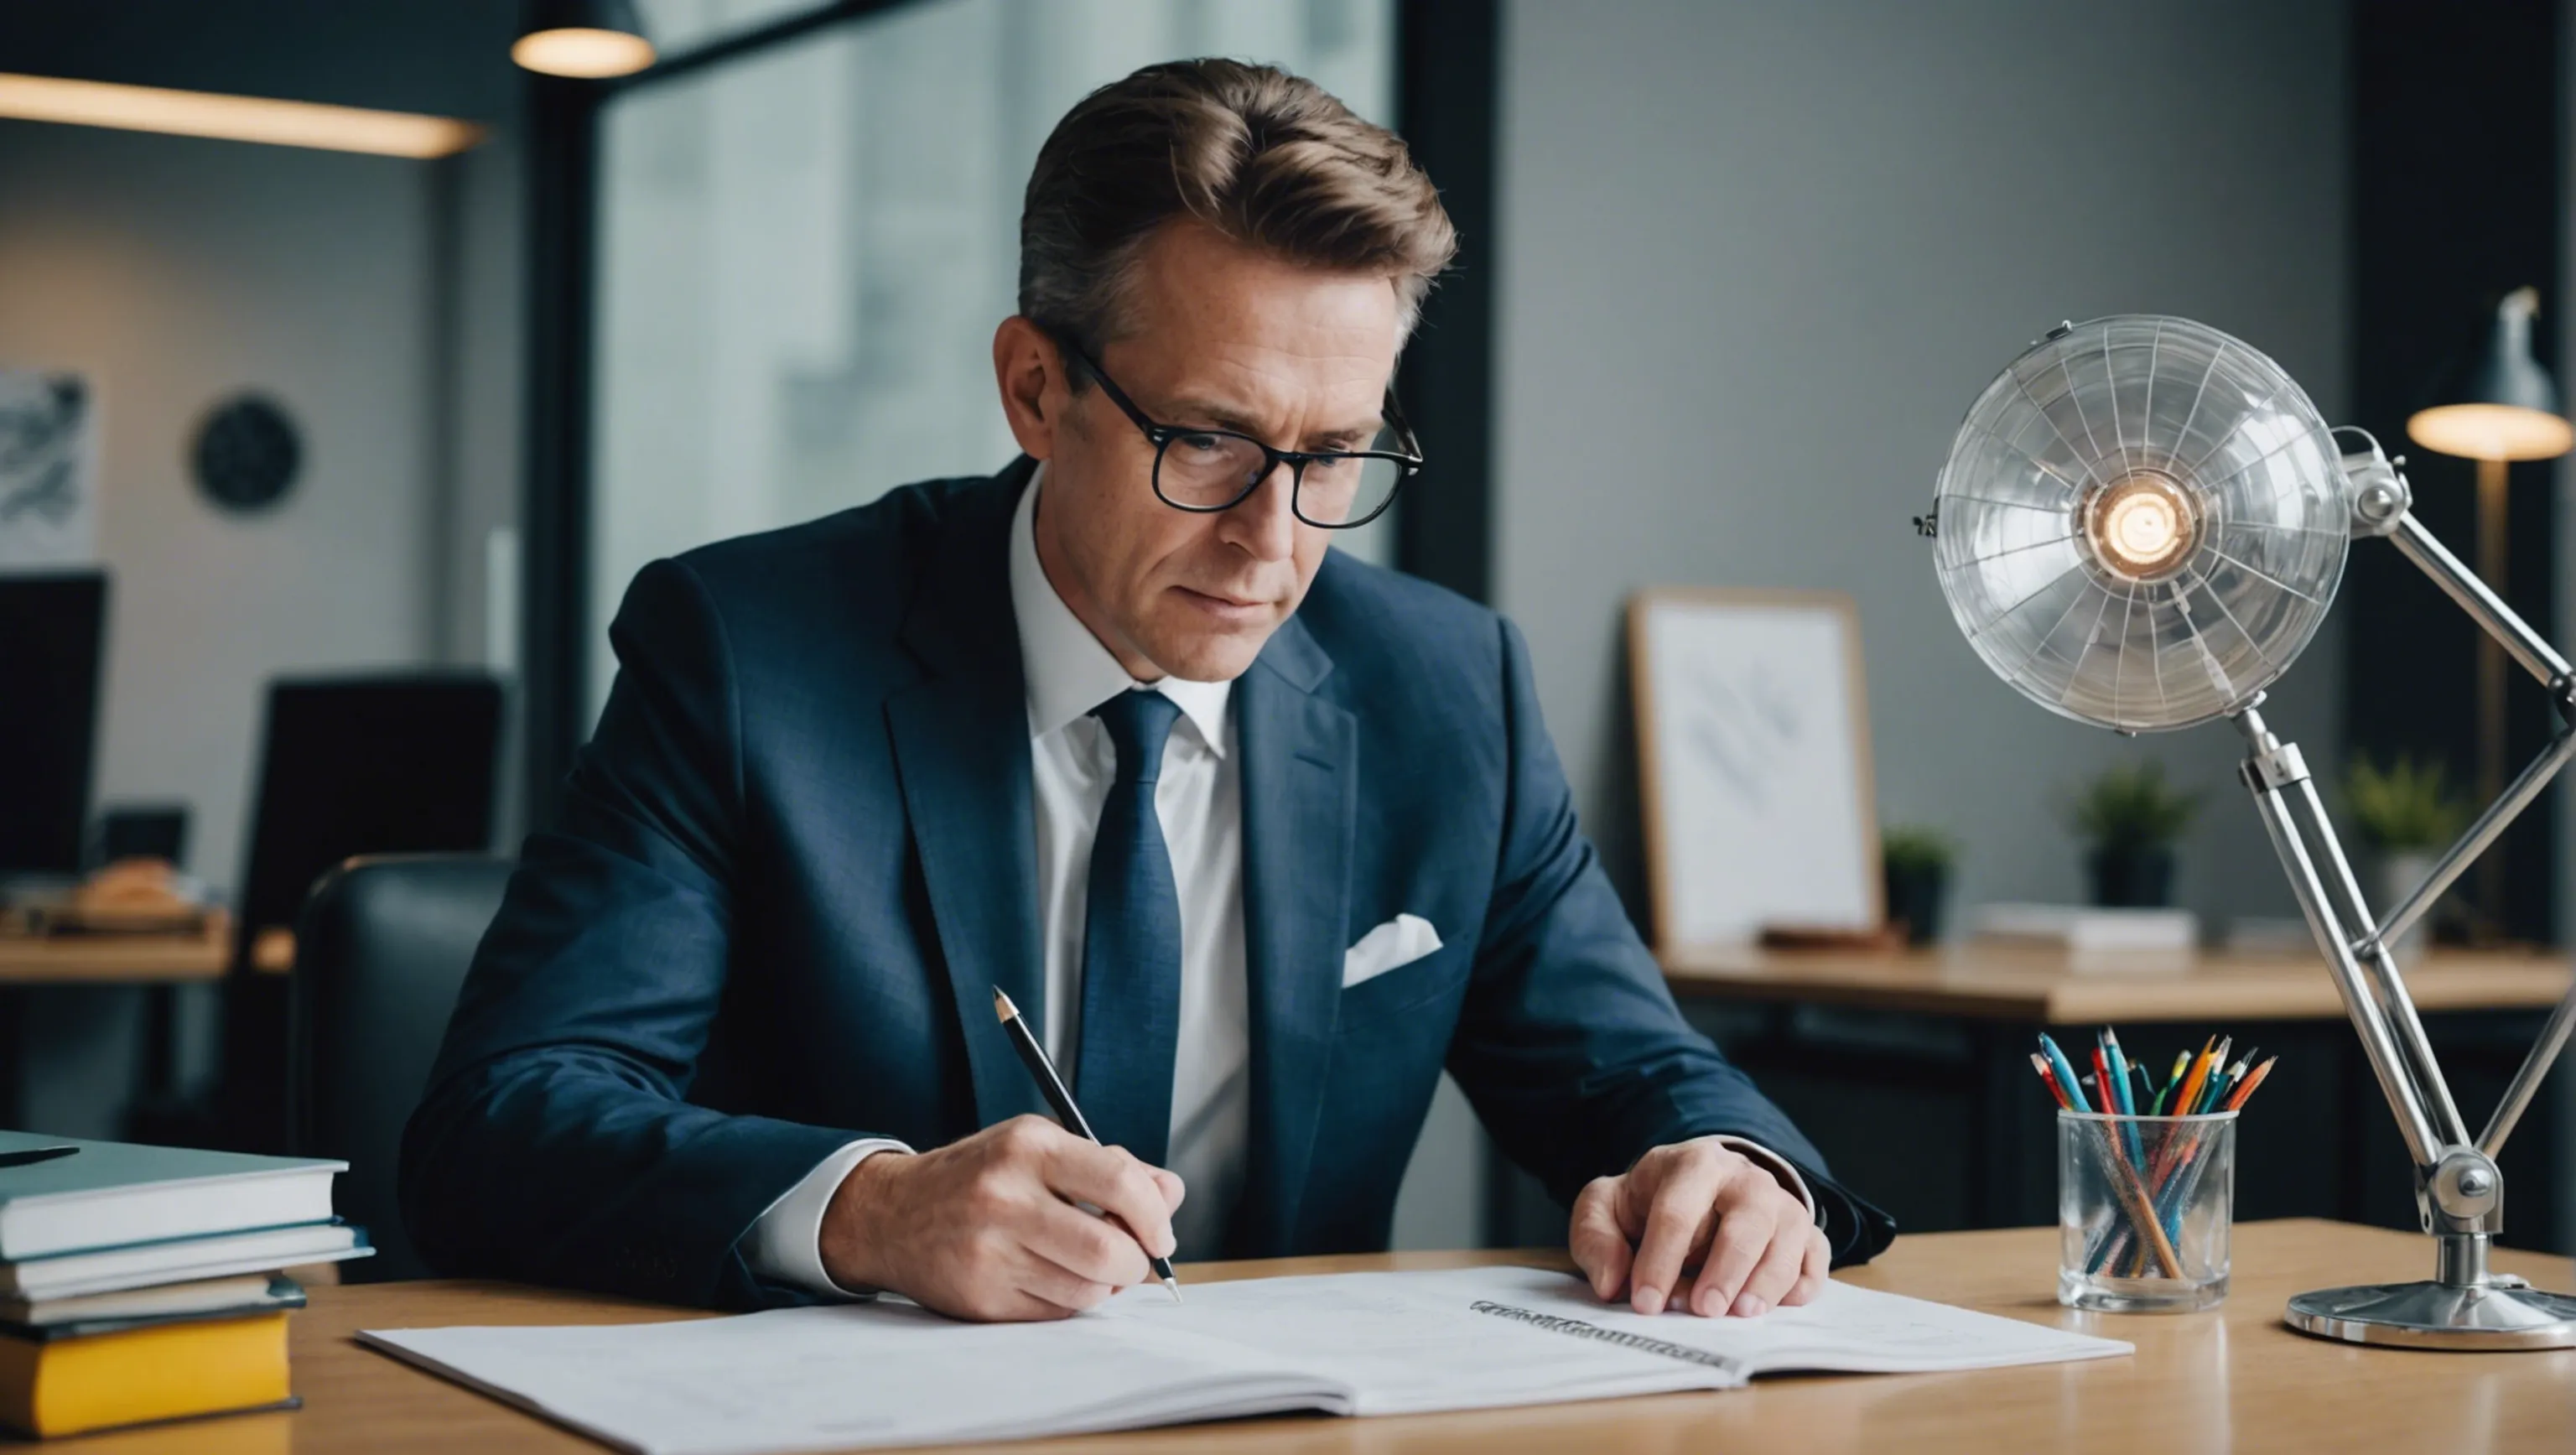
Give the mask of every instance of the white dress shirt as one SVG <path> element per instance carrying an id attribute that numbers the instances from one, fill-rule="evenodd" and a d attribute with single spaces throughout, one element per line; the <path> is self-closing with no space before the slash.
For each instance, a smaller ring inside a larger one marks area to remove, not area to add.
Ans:
<path id="1" fill-rule="evenodd" d="M 1135 681 L 1065 604 L 1046 576 L 1035 551 L 1033 525 L 1045 474 L 1042 464 L 1017 504 L 1010 539 L 1010 587 L 1023 664 L 1031 742 L 1037 870 L 1047 999 L 1040 1030 L 1051 1059 L 1067 1071 L 1074 1065 L 1090 854 L 1097 824 L 1114 776 L 1114 747 L 1091 709 L 1122 690 L 1160 690 L 1182 709 L 1167 747 L 1155 799 L 1179 899 L 1183 963 L 1168 1162 L 1187 1190 L 1174 1226 L 1181 1258 L 1215 1256 L 1241 1190 L 1249 1125 L 1248 996 L 1242 899 L 1239 769 L 1228 682 Z M 761 1276 L 824 1295 L 851 1295 L 825 1273 L 818 1244 L 823 1216 L 833 1193 L 857 1163 L 878 1150 L 912 1150 L 893 1139 L 866 1139 L 843 1146 L 763 1212 L 747 1239 L 746 1256 Z M 1793 1167 L 1757 1144 L 1731 1137 L 1725 1140 L 1775 1173 L 1814 1212 L 1814 1200 Z"/>
<path id="2" fill-rule="evenodd" d="M 1240 791 L 1230 710 L 1231 682 L 1134 681 L 1065 604 L 1038 563 L 1033 524 L 1045 475 L 1042 465 L 1016 507 L 1009 550 L 1012 603 L 1021 650 L 1031 742 L 1037 868 L 1047 1004 L 1037 1026 L 1051 1058 L 1069 1073 L 1075 1062 L 1090 854 L 1097 824 L 1115 774 L 1115 747 L 1090 710 L 1122 690 L 1160 690 L 1182 710 L 1166 749 L 1155 797 L 1179 900 L 1182 952 L 1179 1025 L 1167 1162 L 1188 1191 L 1174 1225 L 1182 1258 L 1216 1253 L 1241 1188 L 1249 1120 L 1248 997 L 1242 903 Z M 818 1246 L 822 1216 L 838 1186 L 861 1160 L 879 1150 L 911 1148 L 890 1138 L 846 1144 L 770 1207 L 755 1224 L 746 1251 L 760 1275 L 819 1293 L 846 1293 L 824 1271 Z"/>

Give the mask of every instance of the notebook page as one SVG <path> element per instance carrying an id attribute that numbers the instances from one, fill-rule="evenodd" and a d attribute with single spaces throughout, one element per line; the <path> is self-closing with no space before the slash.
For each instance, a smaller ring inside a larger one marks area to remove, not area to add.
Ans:
<path id="1" fill-rule="evenodd" d="M 1328 1377 L 1296 1369 L 1221 1341 L 1144 1322 L 1088 1317 L 1046 1324 L 974 1325 L 891 1302 L 802 1308 L 707 1320 L 600 1327 L 472 1327 L 366 1331 L 362 1341 L 639 1455 L 740 1455 L 1091 1432 L 1290 1409 L 1348 1410 L 1348 1394 Z"/>
<path id="2" fill-rule="evenodd" d="M 1139 1287 L 1117 1297 L 1086 1320 L 1119 1320 L 1252 1346 L 1290 1366 L 1327 1371 L 1357 1390 L 1356 1414 L 1394 1414 L 1580 1400 L 1695 1389 L 1726 1389 L 1745 1383 L 1746 1372 L 1727 1360 L 1681 1347 L 1639 1348 L 1630 1343 L 1580 1339 L 1505 1319 L 1477 1317 L 1458 1291 L 1411 1273 L 1366 1273 L 1260 1279 L 1190 1286 L 1186 1303 L 1174 1304 L 1160 1287 Z"/>
<path id="3" fill-rule="evenodd" d="M 2130 1344 L 1832 1281 L 1811 1303 L 1752 1318 L 1706 1318 L 1679 1312 L 1644 1317 L 1621 1305 L 1603 1305 L 1579 1279 L 1542 1270 L 1486 1268 L 1406 1275 L 1422 1280 L 1421 1291 L 1463 1307 L 1482 1302 L 1547 1318 L 1574 1320 L 1617 1334 L 1648 1336 L 1729 1358 L 1754 1374 L 1789 1371 L 1910 1372 L 1973 1369 L 2107 1357 L 2134 1352 Z"/>

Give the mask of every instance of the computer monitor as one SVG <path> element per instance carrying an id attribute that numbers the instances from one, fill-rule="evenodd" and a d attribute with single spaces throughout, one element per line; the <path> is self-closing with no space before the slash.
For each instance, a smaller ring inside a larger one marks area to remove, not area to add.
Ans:
<path id="1" fill-rule="evenodd" d="M 0 879 L 79 873 L 91 790 L 108 585 L 103 571 L 0 575 Z"/>
<path id="2" fill-rule="evenodd" d="M 239 906 L 242 932 L 291 925 L 312 883 L 342 860 L 357 854 L 483 850 L 492 838 L 502 696 L 498 679 L 476 671 L 429 671 L 275 681 L 270 687 L 256 801 Z"/>

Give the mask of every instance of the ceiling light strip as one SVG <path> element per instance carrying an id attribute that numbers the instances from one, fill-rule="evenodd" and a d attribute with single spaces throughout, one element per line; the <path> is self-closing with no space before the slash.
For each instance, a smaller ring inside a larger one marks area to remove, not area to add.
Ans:
<path id="1" fill-rule="evenodd" d="M 484 140 L 484 128 L 453 118 L 293 101 L 0 72 L 0 117 L 413 158 L 436 158 L 469 149 Z"/>

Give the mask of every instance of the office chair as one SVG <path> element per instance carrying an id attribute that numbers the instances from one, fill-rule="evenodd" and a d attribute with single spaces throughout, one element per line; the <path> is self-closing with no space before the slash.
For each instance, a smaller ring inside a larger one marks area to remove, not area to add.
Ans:
<path id="1" fill-rule="evenodd" d="M 482 935 L 496 912 L 512 868 L 511 860 L 481 854 L 367 856 L 350 860 L 322 877 L 299 915 L 292 987 L 292 1118 L 298 1155 L 347 1159 L 351 1166 L 334 1188 L 339 1214 L 368 1228 L 377 1256 L 344 1266 L 353 1282 L 429 1276 L 399 1221 L 396 1182 L 401 1138 L 406 1120 L 422 1094 L 457 994 Z"/>
<path id="2" fill-rule="evenodd" d="M 252 951 L 264 931 L 290 928 L 313 882 L 340 862 L 362 854 L 483 852 L 491 845 L 503 695 L 499 681 L 484 673 L 442 670 L 275 681 L 269 693 L 246 866 L 238 898 L 234 965 L 223 986 L 221 1063 L 213 1098 L 202 1105 L 144 1106 L 131 1121 L 137 1140 L 273 1153 L 288 1145 L 288 978 L 257 970 Z"/>

